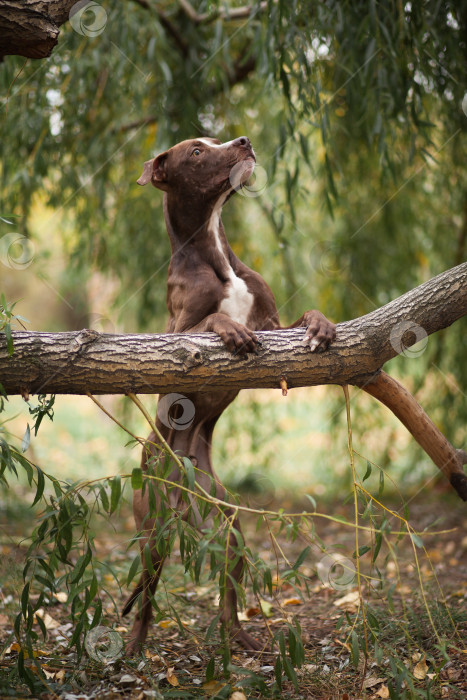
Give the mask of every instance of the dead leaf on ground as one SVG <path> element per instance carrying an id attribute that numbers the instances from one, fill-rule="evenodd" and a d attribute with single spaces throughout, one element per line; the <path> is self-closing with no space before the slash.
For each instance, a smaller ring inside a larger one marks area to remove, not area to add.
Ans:
<path id="1" fill-rule="evenodd" d="M 229 700 L 247 700 L 247 699 L 244 693 L 240 691 L 234 691 L 230 697 Z"/>
<path id="2" fill-rule="evenodd" d="M 202 684 L 202 686 L 204 691 L 210 696 L 214 696 L 218 694 L 225 684 L 221 683 L 221 682 L 213 679 Z"/>
<path id="3" fill-rule="evenodd" d="M 365 679 L 365 680 L 363 684 L 363 689 L 368 689 L 376 686 L 382 683 L 384 683 L 385 679 L 374 676 L 370 676 Z"/>
<path id="4" fill-rule="evenodd" d="M 356 591 L 352 591 L 340 598 L 334 601 L 333 605 L 342 609 L 349 612 L 356 612 L 359 602 L 360 597 L 358 590 Z"/>
<path id="5" fill-rule="evenodd" d="M 176 626 L 177 623 L 173 620 L 170 619 L 166 620 L 161 620 L 158 624 L 159 627 L 163 629 L 165 629 L 169 627 Z"/>
<path id="6" fill-rule="evenodd" d="M 384 685 L 376 692 L 376 695 L 384 699 L 386 699 L 390 697 L 388 686 Z"/>
<path id="7" fill-rule="evenodd" d="M 173 686 L 179 686 L 179 682 L 174 672 L 174 669 L 175 668 L 171 667 L 167 669 L 166 676 L 167 681 Z"/>
<path id="8" fill-rule="evenodd" d="M 13 652 L 15 652 L 19 653 L 21 650 L 21 646 L 17 642 L 13 642 L 5 651 L 5 654 L 9 654 Z M 25 649 L 23 649 L 23 654 L 25 659 L 29 658 L 29 652 Z M 35 658 L 39 655 L 39 651 L 33 650 L 33 658 Z M 44 652 L 44 654 L 48 654 L 50 652 Z"/>
<path id="9" fill-rule="evenodd" d="M 42 620 L 44 625 L 47 630 L 51 630 L 56 629 L 61 626 L 61 623 L 56 620 L 49 615 L 42 607 L 36 611 L 35 615 Z"/>
<path id="10" fill-rule="evenodd" d="M 240 621 L 248 621 L 252 618 L 261 613 L 261 611 L 259 607 L 251 607 L 249 608 L 248 608 L 244 611 L 239 611 L 238 616 Z"/>
<path id="11" fill-rule="evenodd" d="M 261 609 L 263 614 L 266 618 L 268 618 L 272 617 L 273 613 L 273 607 L 272 603 L 269 602 L 261 599 L 260 602 Z"/>
<path id="12" fill-rule="evenodd" d="M 59 602 L 62 603 L 66 603 L 68 599 L 68 595 L 66 592 L 60 591 L 56 593 L 53 593 L 53 597 Z"/>
<path id="13" fill-rule="evenodd" d="M 424 680 L 426 676 L 428 671 L 428 666 L 424 657 L 414 666 L 413 673 L 414 677 L 419 680 Z"/>
<path id="14" fill-rule="evenodd" d="M 302 605 L 303 603 L 304 602 L 300 599 L 295 597 L 296 598 L 289 598 L 283 601 L 282 605 Z"/>

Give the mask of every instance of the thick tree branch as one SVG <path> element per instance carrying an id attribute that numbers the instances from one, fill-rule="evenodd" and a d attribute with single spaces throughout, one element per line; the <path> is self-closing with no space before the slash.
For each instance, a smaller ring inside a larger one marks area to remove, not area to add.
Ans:
<path id="1" fill-rule="evenodd" d="M 370 314 L 338 325 L 336 341 L 323 355 L 313 355 L 303 341 L 304 329 L 282 330 L 257 333 L 263 344 L 259 354 L 244 358 L 230 355 L 215 334 L 111 335 L 89 330 L 71 333 L 14 332 L 14 354 L 9 357 L 5 335 L 0 336 L 0 382 L 7 394 L 53 393 L 82 394 L 194 392 L 261 387 L 281 388 L 322 384 L 355 384 L 382 402 L 397 416 L 449 480 L 461 498 L 467 501 L 467 478 L 463 470 L 467 455 L 463 450 L 456 450 L 446 439 L 411 395 L 398 383 L 380 370 L 384 363 L 432 333 L 447 327 L 467 313 L 467 262 L 441 274 Z"/>
<path id="2" fill-rule="evenodd" d="M 59 27 L 68 20 L 71 8 L 76 4 L 77 0 L 0 0 L 0 61 L 6 55 L 20 55 L 25 57 L 38 59 L 48 57 L 58 41 Z"/>
<path id="3" fill-rule="evenodd" d="M 62 333 L 14 332 L 14 354 L 9 358 L 4 335 L 0 340 L 0 381 L 8 394 L 29 393 L 107 394 L 114 393 L 152 393 L 202 390 L 206 391 L 260 387 L 279 387 L 283 376 L 290 387 L 324 384 L 361 384 L 370 379 L 389 360 L 420 338 L 447 327 L 467 313 L 467 262 L 441 274 L 386 305 L 362 317 L 338 325 L 336 340 L 328 351 L 320 355 L 312 354 L 303 342 L 304 329 L 262 332 L 258 334 L 262 342 L 261 353 L 244 358 L 230 355 L 215 334 L 110 335 L 90 330 Z"/>

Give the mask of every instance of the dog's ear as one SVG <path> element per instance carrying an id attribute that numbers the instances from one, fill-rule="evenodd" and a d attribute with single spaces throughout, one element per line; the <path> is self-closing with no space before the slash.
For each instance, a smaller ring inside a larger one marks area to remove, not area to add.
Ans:
<path id="1" fill-rule="evenodd" d="M 168 153 L 164 152 L 155 158 L 145 162 L 143 169 L 143 173 L 137 181 L 138 185 L 145 185 L 151 182 L 156 187 L 162 189 L 166 188 L 167 175 L 166 170 L 166 161 Z"/>

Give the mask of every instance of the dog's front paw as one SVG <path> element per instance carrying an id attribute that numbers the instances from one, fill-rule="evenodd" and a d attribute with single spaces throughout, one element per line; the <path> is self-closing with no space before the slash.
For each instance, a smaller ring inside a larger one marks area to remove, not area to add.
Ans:
<path id="1" fill-rule="evenodd" d="M 305 342 L 309 345 L 312 352 L 324 352 L 336 337 L 336 325 L 328 320 L 321 312 L 314 310 L 305 313 L 303 319 L 303 326 L 306 326 Z"/>
<path id="2" fill-rule="evenodd" d="M 229 351 L 234 354 L 244 355 L 256 352 L 260 343 L 254 332 L 250 330 L 241 324 L 230 319 L 226 319 L 217 323 L 214 329 L 216 333 L 220 336 Z"/>

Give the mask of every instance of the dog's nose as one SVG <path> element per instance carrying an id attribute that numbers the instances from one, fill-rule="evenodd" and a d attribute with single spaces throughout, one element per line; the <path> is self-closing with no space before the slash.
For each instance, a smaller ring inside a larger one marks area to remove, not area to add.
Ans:
<path id="1" fill-rule="evenodd" d="M 235 146 L 239 146 L 250 147 L 251 149 L 251 144 L 249 138 L 245 136 L 241 136 L 233 141 L 233 145 Z"/>

